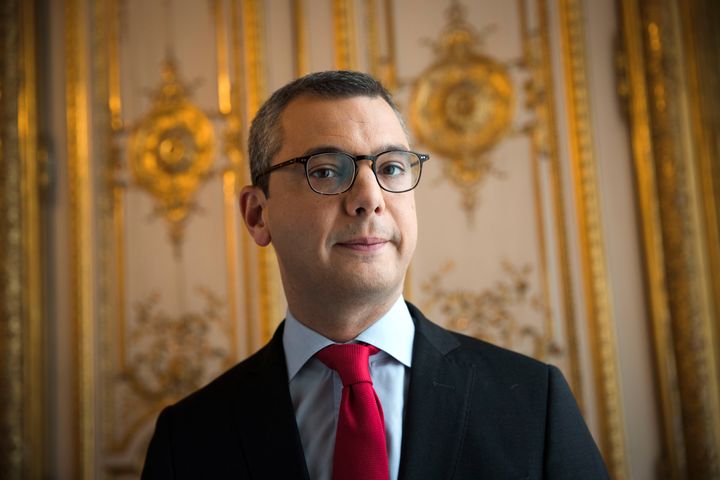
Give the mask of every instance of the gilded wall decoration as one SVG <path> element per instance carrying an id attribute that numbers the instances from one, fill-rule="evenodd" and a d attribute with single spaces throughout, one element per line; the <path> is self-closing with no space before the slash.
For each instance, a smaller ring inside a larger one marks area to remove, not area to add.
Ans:
<path id="1" fill-rule="evenodd" d="M 424 306 L 426 310 L 436 309 L 447 319 L 446 326 L 454 330 L 509 348 L 516 350 L 546 361 L 563 355 L 565 350 L 551 337 L 550 332 L 545 332 L 536 325 L 520 322 L 516 310 L 521 307 L 528 307 L 539 312 L 545 308 L 539 298 L 530 294 L 530 275 L 533 269 L 528 265 L 518 267 L 505 260 L 502 265 L 505 276 L 502 280 L 498 280 L 493 287 L 477 291 L 466 289 L 450 289 L 445 286 L 446 277 L 454 268 L 453 262 L 449 262 L 437 272 L 422 283 L 421 289 L 428 299 Z"/>
<path id="2" fill-rule="evenodd" d="M 692 28 L 688 28 L 692 9 L 709 9 L 712 2 L 690 2 L 686 5 L 664 0 L 639 0 L 622 2 L 622 44 L 626 70 L 622 74 L 628 78 L 628 115 L 644 246 L 645 274 L 655 348 L 656 371 L 664 434 L 662 468 L 664 479 L 720 478 L 720 412 L 716 302 L 712 295 L 712 258 L 718 246 L 706 243 L 711 238 L 702 216 L 703 200 L 701 158 L 705 157 L 702 126 L 687 119 L 698 120 L 698 91 L 691 87 L 700 76 L 717 85 L 717 78 L 712 80 L 713 64 L 703 65 L 701 71 L 694 71 L 693 36 L 717 32 L 715 23 L 693 18 Z"/>
<path id="3" fill-rule="evenodd" d="M 122 375 L 123 380 L 128 382 L 136 393 L 147 400 L 157 400 L 165 398 L 174 398 L 200 387 L 213 363 L 224 363 L 228 354 L 228 349 L 212 344 L 209 333 L 213 327 L 222 328 L 223 320 L 222 312 L 224 303 L 220 298 L 207 289 L 199 288 L 198 291 L 205 301 L 205 308 L 200 312 L 186 311 L 175 317 L 159 309 L 160 295 L 156 293 L 149 296 L 146 300 L 137 302 L 136 307 L 135 323 L 129 336 L 132 349 L 125 371 Z"/>
<path id="4" fill-rule="evenodd" d="M 454 1 L 448 11 L 448 24 L 435 47 L 437 58 L 433 64 L 421 73 L 412 90 L 409 109 L 410 124 L 417 139 L 448 162 L 444 167 L 444 174 L 462 191 L 462 204 L 469 216 L 475 208 L 478 188 L 487 174 L 495 172 L 488 153 L 509 133 L 514 107 L 514 90 L 507 66 L 480 52 L 483 37 L 464 21 L 464 8 Z"/>
<path id="5" fill-rule="evenodd" d="M 159 297 L 144 297 L 127 316 L 123 313 L 125 281 L 118 283 L 117 316 L 100 325 L 97 335 L 107 335 L 110 350 L 87 354 L 78 393 L 103 391 L 95 400 L 99 416 L 91 404 L 77 406 L 86 420 L 83 424 L 85 478 L 92 478 L 93 472 L 135 472 L 144 451 L 142 444 L 159 409 L 173 397 L 193 388 L 217 371 L 216 366 L 233 360 L 260 345 L 281 313 L 276 315 L 272 252 L 254 249 L 238 227 L 236 191 L 246 174 L 243 139 L 249 120 L 265 94 L 265 73 L 276 83 L 279 61 L 265 57 L 263 3 L 257 1 L 212 3 L 217 26 L 219 111 L 223 116 L 226 162 L 216 169 L 222 172 L 227 279 L 227 303 L 220 303 L 212 293 L 205 298 L 205 308 L 167 313 L 159 307 Z M 482 179 L 494 171 L 489 155 L 510 130 L 515 100 L 506 66 L 479 52 L 479 36 L 464 22 L 460 7 L 454 3 L 454 21 L 438 45 L 435 69 L 427 72 L 422 116 L 443 121 L 428 128 L 439 148 L 456 145 L 445 168 L 453 185 L 459 186 L 472 211 Z M 448 308 L 454 323 L 452 327 L 508 345 L 542 358 L 561 356 L 571 370 L 580 361 L 572 347 L 575 335 L 562 321 L 574 324 L 572 291 L 562 286 L 571 283 L 567 258 L 559 255 L 545 264 L 531 260 L 548 293 L 557 285 L 560 300 L 552 307 L 539 286 L 537 296 L 529 285 L 530 269 L 509 265 L 501 281 L 483 291 L 452 290 L 445 286 L 446 276 L 440 275 L 426 285 L 438 308 Z M 204 144 L 188 133 L 199 131 L 178 120 L 175 110 L 161 116 L 158 98 L 169 82 L 163 82 L 150 111 L 129 138 L 130 166 L 137 181 L 154 197 L 158 213 L 169 220 L 172 240 L 179 244 L 187 217 L 192 211 L 193 197 L 212 167 L 212 129 Z M 535 120 L 534 162 L 540 173 L 559 162 L 558 149 L 549 147 L 557 133 L 550 127 L 556 122 L 551 110 L 553 84 L 538 67 L 535 93 L 538 107 Z M 540 242 L 539 257 L 554 249 L 566 253 L 563 207 L 545 209 L 548 220 L 538 214 L 538 225 L 561 225 L 554 234 L 539 229 L 538 239 L 549 239 L 547 248 Z M 379 74 L 391 89 L 395 84 L 394 39 L 379 45 L 386 49 L 388 58 L 375 54 Z M 534 173 L 537 186 L 543 178 L 551 178 L 548 190 L 560 191 L 563 186 L 556 170 L 546 177 Z M 199 371 L 199 359 L 183 357 L 177 346 L 197 342 L 182 351 L 207 352 Z M 127 349 L 113 344 L 117 323 L 128 335 Z M 384 1 L 390 39 L 394 29 L 392 0 Z M 150 162 L 144 165 L 147 185 L 142 183 L 133 163 L 144 159 Z M 93 360 L 107 367 L 99 383 L 93 373 Z M 191 173 L 194 187 L 181 190 L 178 179 Z M 187 100 L 188 95 L 172 66 L 176 91 Z M 112 126 L 118 133 L 123 120 L 117 108 L 112 115 Z M 583 394 L 579 374 L 568 376 L 577 394 Z M 102 94 L 103 72 L 88 85 Z M 199 168 L 199 149 L 207 147 L 207 166 Z M 559 347 L 552 338 L 553 327 L 565 332 Z M 90 341 L 97 338 L 93 330 L 83 329 L 79 336 Z M 545 318 L 545 322 L 523 320 L 529 311 Z M 123 278 L 124 257 L 118 256 L 118 278 Z M 109 49 L 110 67 L 119 56 L 117 49 Z M 550 57 L 538 55 L 537 60 L 549 70 Z M 77 289 L 81 296 L 96 297 L 89 289 Z M 116 213 L 121 230 L 125 216 L 120 208 Z M 205 116 L 198 110 L 187 118 L 198 120 Z M 246 330 L 229 333 L 232 326 L 244 326 Z M 154 333 L 140 336 L 135 329 L 146 329 Z M 537 2 L 538 10 L 547 10 L 545 2 Z M 274 16 L 268 15 L 267 25 L 272 29 Z M 98 447 L 100 435 L 109 447 Z M 113 309 L 114 302 L 96 309 Z M 371 3 L 344 2 L 362 7 Z M 116 246 L 126 245 L 119 234 Z M 91 327 L 93 316 L 83 315 Z M 117 368 L 115 354 L 123 358 Z M 168 188 L 159 188 L 161 177 Z M 234 306 L 232 292 L 239 293 Z M 120 106 L 118 87 L 115 106 Z M 91 468 L 95 458 L 100 467 Z"/>
<path id="6" fill-rule="evenodd" d="M 170 237 L 177 251 L 182 241 L 185 222 L 195 206 L 193 199 L 198 188 L 208 174 L 213 163 L 214 135 L 212 126 L 206 115 L 189 100 L 187 88 L 179 78 L 177 63 L 171 58 L 164 61 L 161 85 L 155 94 L 151 109 L 132 132 L 129 145 L 130 165 L 135 181 L 152 196 L 156 203 L 156 213 L 164 217 L 169 225 Z"/>
<path id="7" fill-rule="evenodd" d="M 44 349 L 48 317 L 43 302 L 45 291 L 42 275 L 47 262 L 41 210 L 47 172 L 43 172 L 43 151 L 38 134 L 38 75 L 36 68 L 37 17 L 34 12 L 35 2 L 3 1 L 0 25 L 3 41 L 0 47 L 0 156 L 0 277 L 0 477 L 7 479 L 40 478 L 45 472 L 47 449 L 45 429 L 49 407 Z"/>
<path id="8" fill-rule="evenodd" d="M 153 293 L 135 303 L 133 321 L 128 333 L 128 351 L 119 353 L 121 357 L 127 357 L 121 364 L 116 391 L 118 404 L 114 411 L 118 412 L 123 421 L 116 424 L 118 428 L 113 435 L 113 443 L 118 451 L 124 450 L 150 418 L 157 414 L 158 408 L 174 401 L 200 387 L 235 360 L 231 356 L 233 338 L 226 320 L 225 302 L 208 288 L 198 286 L 196 290 L 203 301 L 200 311 L 187 309 L 175 316 L 160 308 L 161 294 Z"/>

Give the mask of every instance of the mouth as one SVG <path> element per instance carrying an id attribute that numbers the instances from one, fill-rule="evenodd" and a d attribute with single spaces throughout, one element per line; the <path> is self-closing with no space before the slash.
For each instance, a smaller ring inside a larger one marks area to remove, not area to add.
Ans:
<path id="1" fill-rule="evenodd" d="M 386 239 L 375 237 L 362 237 L 358 238 L 354 238 L 343 242 L 338 242 L 336 245 L 343 248 L 358 252 L 375 252 L 383 248 L 390 241 Z"/>

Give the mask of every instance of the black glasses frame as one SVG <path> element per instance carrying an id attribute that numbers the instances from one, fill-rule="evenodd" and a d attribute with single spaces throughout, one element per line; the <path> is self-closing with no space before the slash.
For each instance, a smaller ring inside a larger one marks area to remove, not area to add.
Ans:
<path id="1" fill-rule="evenodd" d="M 373 173 L 380 188 L 391 193 L 404 193 L 413 190 L 419 183 L 422 173 L 422 164 L 430 158 L 430 155 L 411 151 L 393 149 L 381 152 L 376 155 L 363 155 L 355 156 L 348 153 L 331 151 L 314 153 L 310 155 L 293 158 L 270 167 L 255 177 L 254 184 L 258 184 L 258 180 L 262 177 L 287 166 L 298 163 L 304 166 L 306 180 L 310 188 L 316 193 L 322 195 L 336 195 L 344 193 L 350 190 L 354 184 L 359 170 L 357 166 L 357 162 L 362 161 L 371 161 Z M 352 181 L 346 189 L 336 193 L 326 193 L 315 190 L 311 184 L 307 169 L 308 162 L 313 157 L 328 154 L 340 154 L 345 155 L 354 161 L 354 169 Z M 411 153 L 418 157 L 420 165 L 420 171 L 416 182 L 411 188 L 400 191 L 389 190 L 382 185 L 377 177 L 376 164 L 377 158 L 383 155 L 392 152 Z"/>

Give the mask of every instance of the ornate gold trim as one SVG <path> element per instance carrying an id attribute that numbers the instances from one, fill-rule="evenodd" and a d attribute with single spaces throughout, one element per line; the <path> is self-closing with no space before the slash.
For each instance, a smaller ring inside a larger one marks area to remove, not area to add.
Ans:
<path id="1" fill-rule="evenodd" d="M 546 115 L 545 122 L 547 126 L 547 152 L 550 162 L 550 171 L 553 214 L 555 218 L 555 233 L 557 240 L 556 252 L 559 265 L 560 284 L 562 291 L 562 315 L 565 321 L 568 354 L 570 359 L 569 365 L 570 369 L 569 376 L 572 388 L 580 408 L 584 409 L 584 398 L 577 341 L 576 320 L 574 305 L 573 285 L 571 279 L 569 259 L 564 197 L 559 154 L 557 124 L 555 109 L 555 98 L 549 32 L 548 7 L 547 0 L 537 0 L 537 9 L 539 17 L 539 39 L 541 54 L 540 71 L 541 81 L 543 85 L 544 108 Z"/>
<path id="2" fill-rule="evenodd" d="M 409 113 L 410 125 L 418 141 L 440 156 L 444 161 L 442 170 L 445 176 L 461 193 L 461 204 L 469 220 L 472 221 L 479 190 L 488 175 L 496 172 L 491 152 L 508 134 L 511 126 L 515 101 L 515 90 L 506 64 L 484 53 L 482 46 L 483 35 L 466 21 L 465 7 L 458 2 L 453 2 L 447 10 L 447 23 L 434 45 L 435 55 L 433 63 L 423 71 L 414 82 L 409 101 Z"/>
<path id="3" fill-rule="evenodd" d="M 333 18 L 334 46 L 334 64 L 336 69 L 341 70 L 353 70 L 357 68 L 357 56 L 356 37 L 354 13 L 354 0 L 333 0 L 332 4 Z"/>
<path id="4" fill-rule="evenodd" d="M 4 8 L 5 15 L 0 20 L 3 34 L 2 59 L 3 73 L 0 85 L 2 116 L 0 123 L 0 208 L 4 214 L 0 224 L 0 263 L 3 267 L 0 276 L 0 332 L 0 386 L 4 399 L 0 415 L 0 470 L 9 478 L 40 478 L 44 472 L 44 371 L 42 286 L 41 275 L 43 261 L 40 228 L 40 171 L 41 152 L 38 147 L 37 122 L 36 46 L 35 1 L 14 2 Z"/>
<path id="5" fill-rule="evenodd" d="M 615 340 L 616 336 L 610 300 L 603 242 L 602 224 L 590 112 L 582 7 L 578 0 L 559 0 L 560 24 L 567 111 L 569 127 L 570 160 L 575 190 L 576 217 L 578 224 L 586 308 L 593 355 L 593 363 L 597 385 L 596 397 L 600 412 L 601 434 L 601 445 L 611 476 L 616 479 L 627 478 L 629 474 L 626 461 L 624 435 L 624 421 L 620 394 L 618 364 Z"/>
<path id="6" fill-rule="evenodd" d="M 106 19 L 107 31 L 107 41 L 108 95 L 107 103 L 110 113 L 112 130 L 117 131 L 123 129 L 121 88 L 119 50 L 119 23 L 118 0 L 106 0 L 104 3 L 107 9 Z"/>
<path id="7" fill-rule="evenodd" d="M 16 120 L 19 116 L 16 100 L 19 96 L 21 80 L 21 33 L 18 27 L 21 7 L 19 0 L 12 0 L 4 5 L 7 15 L 0 16 L 0 30 L 3 34 L 0 55 L 0 65 L 4 70 L 0 78 L 0 139 L 0 211 L 7 213 L 0 216 L 0 277 L 0 356 L 0 388 L 3 393 L 3 403 L 0 409 L 0 470 L 10 478 L 19 479 L 23 477 L 24 435 L 22 422 L 23 400 L 23 350 L 21 334 L 23 329 L 22 240 L 22 204 L 20 183 L 22 168 Z"/>
<path id="8" fill-rule="evenodd" d="M 720 79 L 720 63 L 717 59 L 717 48 L 720 42 L 713 34 L 716 28 L 715 19 L 720 18 L 720 4 L 714 0 L 697 0 L 690 2 L 678 2 L 682 24 L 684 53 L 687 66 L 689 115 L 694 136 L 695 156 L 697 160 L 698 193 L 705 226 L 704 247 L 707 251 L 708 276 L 711 308 L 710 319 L 715 319 L 713 327 L 715 340 L 711 344 L 717 346 L 720 338 L 720 147 L 715 140 L 717 130 L 720 126 L 720 101 L 714 89 Z M 720 372 L 720 349 L 715 348 L 716 370 Z"/>
<path id="9" fill-rule="evenodd" d="M 125 335 L 126 306 L 125 283 L 126 279 L 125 272 L 125 225 L 124 186 L 118 183 L 113 186 L 113 222 L 115 242 L 114 248 L 115 250 L 116 297 L 115 301 L 116 305 L 117 335 L 119 370 L 124 371 L 126 366 L 125 357 L 126 348 Z"/>
<path id="10" fill-rule="evenodd" d="M 378 25 L 377 4 L 376 0 L 365 0 L 365 6 L 364 27 L 367 34 L 367 56 L 369 59 L 369 73 L 382 81 L 382 71 L 383 63 L 380 48 L 380 42 Z"/>
<path id="11" fill-rule="evenodd" d="M 195 206 L 195 199 L 198 189 L 208 178 L 215 159 L 214 150 L 214 131 L 210 118 L 190 100 L 188 88 L 180 78 L 178 65 L 171 56 L 163 60 L 161 84 L 154 93 L 151 106 L 132 130 L 129 138 L 127 151 L 131 171 L 135 182 L 153 198 L 155 205 L 155 214 L 165 218 L 175 253 L 179 257 L 187 221 Z"/>
<path id="12" fill-rule="evenodd" d="M 238 351 L 237 347 L 238 341 L 237 326 L 238 320 L 237 289 L 238 284 L 236 270 L 238 264 L 237 257 L 237 240 L 236 236 L 237 228 L 237 214 L 235 207 L 237 200 L 236 188 L 237 182 L 235 170 L 231 168 L 223 172 L 223 194 L 226 254 L 226 276 L 228 307 L 228 316 L 230 324 L 231 350 L 229 358 L 230 362 L 234 362 L 238 360 Z"/>
<path id="13" fill-rule="evenodd" d="M 247 97 L 246 102 L 247 120 L 253 118 L 265 97 L 266 91 L 265 66 L 265 46 L 263 30 L 263 3 L 258 0 L 248 0 L 243 3 L 244 58 L 246 67 L 245 71 L 247 84 L 246 93 Z M 258 281 L 260 293 L 259 297 L 260 339 L 261 343 L 265 343 L 271 336 L 274 325 L 279 317 L 276 301 L 277 269 L 277 261 L 273 250 L 266 248 L 256 248 L 257 255 Z"/>
<path id="14" fill-rule="evenodd" d="M 646 65 L 650 87 L 651 129 L 656 139 L 654 153 L 662 237 L 665 254 L 665 270 L 675 352 L 677 359 L 677 377 L 682 405 L 683 429 L 686 444 L 687 474 L 693 478 L 720 478 L 720 413 L 718 401 L 718 380 L 715 368 L 708 301 L 706 260 L 703 249 L 699 247 L 702 226 L 697 203 L 698 193 L 695 187 L 694 152 L 690 145 L 693 141 L 687 128 L 687 91 L 677 36 L 679 27 L 675 2 L 651 2 L 644 4 L 644 21 L 648 21 L 646 51 Z"/>
<path id="15" fill-rule="evenodd" d="M 242 92 L 245 81 L 243 76 L 245 59 L 243 50 L 239 0 L 234 0 L 230 2 L 231 74 L 231 88 L 232 114 L 229 118 L 227 130 L 225 134 L 225 151 L 228 156 L 230 163 L 236 172 L 235 180 L 240 184 L 245 184 L 249 182 L 249 169 L 245 162 L 244 147 L 244 139 L 246 132 L 244 117 L 247 113 Z M 245 319 L 246 324 L 245 333 L 245 347 L 247 352 L 251 352 L 255 345 L 254 298 L 252 284 L 254 276 L 251 265 L 251 247 L 248 235 L 239 235 L 240 247 L 242 258 L 242 274 L 244 291 Z"/>
<path id="16" fill-rule="evenodd" d="M 365 10 L 364 27 L 367 33 L 367 57 L 369 61 L 369 71 L 375 78 L 379 79 L 388 90 L 392 92 L 398 89 L 395 60 L 395 30 L 392 0 L 382 0 L 382 15 L 378 7 L 378 0 L 365 0 Z M 385 37 L 385 53 L 382 49 L 381 29 L 384 25 L 382 33 Z"/>
<path id="17" fill-rule="evenodd" d="M 25 339 L 23 347 L 25 353 L 23 402 L 26 407 L 24 424 L 27 454 L 25 468 L 28 478 L 37 478 L 43 474 L 44 436 L 44 357 L 41 265 L 39 183 L 38 166 L 39 160 L 37 126 L 37 113 L 36 50 L 35 3 L 31 1 L 21 2 L 21 42 L 23 79 L 18 100 L 18 137 L 23 168 L 21 180 L 21 198 L 23 202 L 23 246 L 24 268 L 23 303 L 27 311 L 25 319 Z"/>
<path id="18" fill-rule="evenodd" d="M 88 480 L 95 477 L 95 448 L 94 359 L 93 343 L 94 335 L 93 312 L 92 255 L 91 228 L 92 223 L 91 190 L 88 131 L 88 88 L 85 76 L 87 71 L 87 40 L 85 31 L 87 12 L 81 0 L 68 0 L 65 7 L 66 89 L 67 155 L 70 203 L 70 251 L 72 306 L 71 313 L 76 331 L 77 347 L 75 351 L 76 379 L 77 384 L 76 429 L 77 460 L 79 477 Z"/>
<path id="19" fill-rule="evenodd" d="M 385 60 L 385 72 L 382 77 L 383 83 L 388 90 L 393 92 L 398 88 L 397 69 L 396 41 L 394 15 L 393 0 L 384 0 L 385 20 L 385 27 L 387 43 L 387 57 Z"/>
<path id="20" fill-rule="evenodd" d="M 541 159 L 536 148 L 532 148 L 530 161 L 532 171 L 533 195 L 535 203 L 536 229 L 538 237 L 538 246 L 539 270 L 541 277 L 541 282 L 543 313 L 545 325 L 544 331 L 546 338 L 546 342 L 551 342 L 553 335 L 553 313 L 550 288 L 550 277 L 546 252 L 547 252 L 547 246 L 545 226 L 545 218 L 543 205 L 541 179 Z"/>
<path id="21" fill-rule="evenodd" d="M 264 100 L 266 90 L 265 71 L 265 56 L 263 4 L 260 0 L 247 0 L 242 2 L 242 14 L 243 24 L 242 29 L 244 36 L 244 53 L 246 81 L 246 112 L 248 120 L 252 119 Z"/>
<path id="22" fill-rule="evenodd" d="M 218 108 L 219 112 L 224 115 L 230 114 L 232 110 L 231 87 L 228 62 L 227 35 L 225 25 L 225 16 L 223 12 L 223 2 L 220 0 L 212 0 L 212 8 L 215 24 L 216 55 L 217 69 L 217 86 Z"/>
<path id="23" fill-rule="evenodd" d="M 639 7 L 635 0 L 621 2 L 622 12 L 625 64 L 629 94 L 628 111 L 630 119 L 631 146 L 634 159 L 638 200 L 640 205 L 648 298 L 650 305 L 650 312 L 654 325 L 653 332 L 660 397 L 660 405 L 662 413 L 664 474 L 671 479 L 684 478 L 686 460 L 681 421 L 679 392 L 674 388 L 676 376 L 674 352 L 672 348 L 672 334 L 670 328 L 670 313 L 667 306 L 667 295 L 663 265 L 664 257 L 659 226 L 660 221 L 657 201 L 654 197 L 657 188 L 653 162 L 652 144 L 650 128 L 650 117 L 646 100 L 647 96 L 641 21 Z"/>
<path id="24" fill-rule="evenodd" d="M 669 0 L 625 0 L 622 5 L 625 63 L 628 79 L 630 128 L 645 249 L 645 272 L 655 344 L 656 364 L 664 433 L 663 476 L 670 479 L 693 478 L 715 478 L 720 476 L 720 403 L 718 399 L 717 355 L 713 329 L 712 308 L 707 261 L 702 241 L 704 235 L 697 174 L 692 126 L 689 118 L 687 73 L 680 41 L 682 35 L 677 3 Z"/>
<path id="25" fill-rule="evenodd" d="M 306 50 L 307 46 L 306 37 L 307 39 L 304 10 L 305 8 L 304 0 L 291 0 L 292 16 L 293 39 L 294 53 L 294 71 L 296 77 L 300 77 L 308 73 L 308 63 Z"/>
<path id="26" fill-rule="evenodd" d="M 546 253 L 547 247 L 544 212 L 542 197 L 541 162 L 541 152 L 537 133 L 538 125 L 530 129 L 530 139 L 532 147 L 530 150 L 533 188 L 533 196 L 535 204 L 536 230 L 538 237 L 538 244 L 537 253 L 539 260 L 539 269 L 542 293 L 541 294 L 544 310 L 543 314 L 545 323 L 545 330 L 546 342 L 551 342 L 553 334 L 553 312 L 550 288 L 550 277 Z M 524 0 L 517 0 L 517 9 L 519 13 L 520 28 L 522 43 L 522 57 L 526 67 L 532 67 L 533 57 L 533 49 L 531 45 L 531 36 L 528 24 L 528 16 Z M 537 110 L 539 106 L 527 101 L 526 106 L 534 106 Z M 529 98 L 533 96 L 528 93 Z"/>

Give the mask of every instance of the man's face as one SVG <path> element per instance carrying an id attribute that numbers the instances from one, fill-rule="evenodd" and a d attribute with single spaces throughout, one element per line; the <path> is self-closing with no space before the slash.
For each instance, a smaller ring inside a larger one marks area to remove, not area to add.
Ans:
<path id="1" fill-rule="evenodd" d="M 360 161 L 355 182 L 350 191 L 337 195 L 320 195 L 312 191 L 306 181 L 303 164 L 297 164 L 274 171 L 269 178 L 269 197 L 264 199 L 263 221 L 269 241 L 275 246 L 287 298 L 325 299 L 328 303 L 343 295 L 358 300 L 400 295 L 407 268 L 416 246 L 417 228 L 414 192 L 392 193 L 380 189 L 369 161 Z M 391 107 L 381 98 L 359 97 L 331 100 L 304 95 L 292 101 L 281 115 L 283 146 L 272 161 L 273 165 L 295 157 L 316 153 L 320 150 L 339 150 L 354 155 L 376 154 L 391 149 L 409 149 L 407 139 L 399 121 Z"/>

